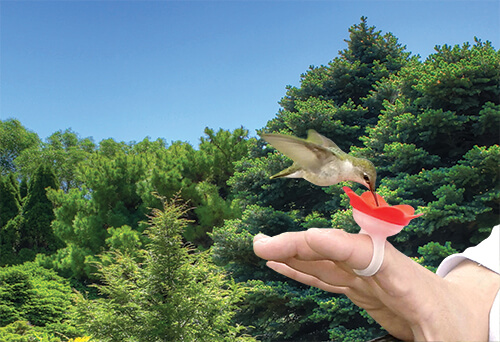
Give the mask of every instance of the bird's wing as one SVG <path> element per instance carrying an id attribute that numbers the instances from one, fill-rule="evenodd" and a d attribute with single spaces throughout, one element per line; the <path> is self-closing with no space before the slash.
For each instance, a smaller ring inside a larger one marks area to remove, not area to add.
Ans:
<path id="1" fill-rule="evenodd" d="M 308 131 L 308 135 L 307 140 L 332 150 L 341 154 L 344 153 L 338 146 L 337 144 L 328 138 L 320 134 L 314 130 L 313 129 L 309 129 Z"/>
<path id="2" fill-rule="evenodd" d="M 292 136 L 277 134 L 261 134 L 260 136 L 279 151 L 291 159 L 305 169 L 313 171 L 319 170 L 326 162 L 339 158 L 343 160 L 342 156 L 335 153 L 331 150 L 318 144 Z"/>

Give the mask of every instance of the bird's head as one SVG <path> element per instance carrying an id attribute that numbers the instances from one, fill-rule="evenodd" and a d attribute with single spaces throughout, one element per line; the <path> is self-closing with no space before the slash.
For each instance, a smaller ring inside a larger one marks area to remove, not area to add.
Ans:
<path id="1" fill-rule="evenodd" d="M 361 184 L 365 185 L 372 193 L 375 199 L 376 203 L 378 207 L 378 201 L 375 190 L 376 184 L 376 179 L 377 175 L 375 167 L 372 162 L 366 159 L 362 158 L 356 158 L 356 160 L 353 164 L 355 169 L 356 177 L 356 181 Z"/>

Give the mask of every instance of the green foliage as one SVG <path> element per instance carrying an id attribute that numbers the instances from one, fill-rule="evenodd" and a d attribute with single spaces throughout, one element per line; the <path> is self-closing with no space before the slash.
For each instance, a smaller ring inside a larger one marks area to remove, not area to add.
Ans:
<path id="1" fill-rule="evenodd" d="M 233 162 L 247 152 L 247 130 L 237 129 L 232 132 L 220 130 L 216 133 L 206 128 L 207 139 L 202 139 L 199 151 L 187 143 L 175 142 L 167 147 L 163 140 L 152 141 L 148 139 L 132 144 L 118 143 L 110 139 L 102 141 L 96 151 L 90 153 L 83 159 L 78 161 L 75 170 L 75 184 L 82 184 L 77 188 L 53 190 L 48 194 L 55 207 L 55 219 L 52 224 L 55 233 L 67 246 L 50 256 L 38 258 L 39 262 L 48 267 L 53 267 L 63 274 L 81 279 L 89 278 L 95 270 L 90 263 L 99 259 L 97 255 L 117 244 L 129 251 L 145 242 L 145 238 L 139 234 L 144 231 L 147 209 L 162 206 L 155 194 L 170 198 L 177 194 L 196 209 L 188 213 L 191 222 L 183 234 L 186 239 L 203 248 L 209 248 L 211 241 L 207 234 L 214 226 L 223 224 L 224 219 L 237 217 L 241 212 L 236 202 L 229 198 L 225 181 L 233 172 Z"/>
<path id="2" fill-rule="evenodd" d="M 499 177 L 498 168 L 500 161 L 500 148 L 497 144 L 489 147 L 473 147 L 463 158 L 459 163 L 448 168 L 438 168 L 422 171 L 417 174 L 402 176 L 400 180 L 394 179 L 386 182 L 387 186 L 393 189 L 399 200 L 413 194 L 413 203 L 420 205 L 427 205 L 421 209 L 425 214 L 420 220 L 413 223 L 413 234 L 417 233 L 417 239 L 413 247 L 412 253 L 432 235 L 433 240 L 442 243 L 449 241 L 459 250 L 464 249 L 472 243 L 476 243 L 488 236 L 490 230 L 498 221 L 498 205 L 500 201 Z M 402 243 L 408 248 L 408 240 L 413 239 L 410 235 L 400 234 L 395 239 Z"/>
<path id="3" fill-rule="evenodd" d="M 16 166 L 14 162 L 24 150 L 32 148 L 38 148 L 41 142 L 37 134 L 29 131 L 17 120 L 13 119 L 8 119 L 4 121 L 0 119 L 0 174 L 3 175 L 10 173 L 16 172 Z"/>
<path id="4" fill-rule="evenodd" d="M 221 189 L 225 189 L 227 180 L 234 174 L 234 167 L 233 163 L 238 160 L 247 155 L 248 150 L 247 145 L 248 130 L 241 127 L 232 132 L 220 129 L 216 134 L 212 129 L 207 127 L 204 131 L 208 138 L 202 137 L 199 147 L 200 151 L 206 156 L 209 173 L 203 178 L 212 183 Z"/>
<path id="5" fill-rule="evenodd" d="M 118 228 L 109 228 L 108 231 L 110 237 L 106 239 L 106 244 L 110 250 L 117 250 L 121 252 L 126 254 L 133 255 L 142 245 L 140 233 L 133 229 L 129 226 L 125 225 Z"/>
<path id="6" fill-rule="evenodd" d="M 128 143 L 104 140 L 97 145 L 69 130 L 56 132 L 43 143 L 16 120 L 0 121 L 0 265 L 16 264 L 35 259 L 38 266 L 53 267 L 86 295 L 78 295 L 78 323 L 103 341 L 212 340 L 244 339 L 242 326 L 263 341 L 366 340 L 383 333 L 373 320 L 346 298 L 295 283 L 268 269 L 252 250 L 252 238 L 260 232 L 270 235 L 316 227 L 336 227 L 355 234 L 359 230 L 340 185 L 322 188 L 298 179 L 269 180 L 269 176 L 289 166 L 292 162 L 259 139 L 250 138 L 243 127 L 231 131 L 206 129 L 197 149 L 181 141 L 168 144 L 162 139 Z M 431 270 L 445 257 L 484 239 L 500 218 L 499 145 L 500 119 L 500 54 L 489 42 L 438 47 L 424 62 L 409 54 L 393 35 L 374 30 L 364 17 L 349 29 L 347 48 L 326 65 L 311 67 L 302 75 L 300 87 L 288 87 L 276 117 L 268 121 L 261 131 L 280 132 L 303 137 L 310 128 L 334 140 L 344 151 L 370 159 L 377 166 L 378 191 L 390 204 L 409 204 L 425 214 L 389 240 L 398 248 Z M 10 274 L 9 285 L 0 286 L 0 300 L 10 300 L 0 306 L 0 340 L 57 341 L 56 331 L 78 336 L 66 323 L 57 294 L 47 301 L 43 294 L 15 303 L 11 299 L 29 298 L 42 288 L 55 289 L 59 280 L 36 281 L 41 287 L 34 286 L 28 271 L 11 267 L 0 269 L 0 274 Z M 161 202 L 162 198 L 181 197 L 193 210 Z M 85 286 L 97 280 L 100 297 Z M 223 276 L 222 266 L 234 281 Z M 154 215 L 145 223 L 152 208 Z M 348 182 L 357 191 L 361 187 Z M 185 247 L 195 244 L 198 250 Z"/>
<path id="7" fill-rule="evenodd" d="M 32 325 L 26 321 L 16 321 L 4 327 L 0 327 L 0 340 L 7 342 L 61 342 L 60 338 L 51 333 L 49 333 L 38 327 Z"/>
<path id="8" fill-rule="evenodd" d="M 4 177 L 0 175 L 0 229 L 8 223 L 8 221 L 12 219 L 18 215 L 20 211 L 21 207 L 21 201 L 18 184 L 14 177 L 13 172 Z"/>
<path id="9" fill-rule="evenodd" d="M 50 167 L 42 164 L 37 170 L 30 184 L 26 202 L 23 208 L 23 222 L 19 230 L 20 239 L 19 248 L 33 249 L 41 251 L 52 252 L 63 245 L 61 241 L 53 234 L 51 224 L 55 217 L 52 203 L 47 196 L 47 188 L 56 189 L 57 187 L 56 179 Z"/>
<path id="10" fill-rule="evenodd" d="M 329 338 L 333 341 L 339 341 L 354 342 L 366 340 L 366 336 L 370 336 L 374 334 L 372 329 L 367 329 L 363 327 L 348 329 L 342 326 L 330 330 L 329 334 Z M 380 335 L 380 331 L 376 333 Z"/>
<path id="11" fill-rule="evenodd" d="M 101 341 L 179 341 L 183 340 L 222 341 L 252 341 L 250 337 L 239 336 L 244 327 L 231 325 L 230 320 L 237 309 L 237 305 L 244 293 L 240 287 L 229 280 L 209 262 L 207 252 L 194 253 L 182 243 L 182 232 L 188 222 L 182 218 L 186 213 L 185 207 L 171 203 L 164 203 L 163 210 L 154 209 L 146 232 L 149 243 L 133 256 L 118 250 L 107 251 L 102 259 L 106 261 L 97 263 L 99 275 L 102 285 L 96 285 L 103 297 L 95 300 L 87 300 L 80 294 L 77 303 L 77 320 L 95 337 Z"/>
<path id="12" fill-rule="evenodd" d="M 51 224 L 55 217 L 52 203 L 47 196 L 47 189 L 52 189 L 57 188 L 56 179 L 49 166 L 41 164 L 38 168 L 29 184 L 26 198 L 22 201 L 23 205 L 20 211 L 18 210 L 17 215 L 9 220 L 5 226 L 0 228 L 0 265 L 4 265 L 17 264 L 34 260 L 37 253 L 51 254 L 63 246 L 63 242 L 54 235 Z M 17 182 L 11 175 L 10 179 L 11 189 L 17 187 Z M 19 201 L 19 195 L 16 190 L 12 190 L 14 201 Z M 15 210 L 11 214 L 15 214 Z"/>
<path id="13" fill-rule="evenodd" d="M 290 87 L 281 102 L 282 108 L 263 130 L 304 136 L 310 127 L 332 139 L 347 152 L 370 159 L 377 167 L 379 184 L 377 191 L 391 204 L 409 204 L 425 214 L 389 240 L 410 256 L 422 255 L 420 262 L 432 269 L 446 256 L 480 241 L 487 236 L 500 217 L 499 148 L 500 117 L 499 76 L 500 54 L 488 44 L 477 40 L 473 46 L 437 47 L 435 53 L 422 62 L 410 56 L 391 34 L 382 35 L 362 19 L 361 23 L 350 28 L 348 48 L 326 66 L 312 67 L 302 76 L 300 87 Z M 259 232 L 271 235 L 318 226 L 330 226 L 354 233 L 359 230 L 352 217 L 348 202 L 340 187 L 319 188 L 302 180 L 289 179 L 269 180 L 270 175 L 290 165 L 290 161 L 258 140 L 249 150 L 249 155 L 236 163 L 235 173 L 228 183 L 244 209 L 242 217 L 227 221 L 212 233 L 214 259 L 248 287 L 248 294 L 236 318 L 241 324 L 254 326 L 253 334 L 261 336 L 264 341 L 283 340 L 366 340 L 382 333 L 368 316 L 344 298 L 330 295 L 304 287 L 270 272 L 252 253 L 252 237 Z"/>
<path id="14" fill-rule="evenodd" d="M 29 262 L 21 265 L 0 268 L 0 327 L 6 327 L 0 330 L 0 336 L 6 336 L 13 335 L 12 339 L 16 341 L 34 341 L 26 336 L 35 334 L 30 327 L 38 327 L 34 331 L 44 332 L 40 334 L 48 338 L 43 341 L 56 341 L 47 337 L 57 333 L 69 336 L 75 336 L 79 334 L 74 326 L 69 323 L 71 304 L 71 290 L 67 281 L 57 275 L 54 271 L 46 269 L 34 263 Z"/>
<path id="15" fill-rule="evenodd" d="M 434 271 L 436 270 L 442 260 L 448 256 L 454 254 L 458 253 L 458 251 L 450 246 L 451 244 L 448 240 L 443 246 L 437 242 L 430 242 L 423 246 L 418 248 L 418 253 L 422 255 L 424 260 L 423 261 L 425 265 L 426 265 Z"/>
<path id="16" fill-rule="evenodd" d="M 415 87 L 423 96 L 417 101 L 421 106 L 453 111 L 460 115 L 467 115 L 471 113 L 477 113 L 485 103 L 490 102 L 497 103 L 500 93 L 498 85 L 500 81 L 500 72 L 498 68 L 499 52 L 494 50 L 489 42 L 483 43 L 476 38 L 475 44 L 471 47 L 469 43 L 465 43 L 462 47 L 456 45 L 452 47 L 447 45 L 436 47 L 436 53 L 429 56 L 422 71 L 421 77 Z"/>
<path id="17" fill-rule="evenodd" d="M 252 244 L 253 236 L 260 232 L 270 235 L 274 235 L 286 230 L 291 231 L 296 231 L 301 228 L 297 221 L 292 215 L 281 211 L 277 211 L 269 207 L 261 207 L 257 205 L 249 205 L 244 212 L 241 219 L 226 220 L 224 226 L 220 227 L 215 227 L 213 233 L 210 235 L 214 241 L 214 245 L 212 248 L 214 261 L 220 265 L 226 265 L 232 276 L 239 281 L 244 281 L 254 277 L 256 273 L 264 272 L 273 274 L 266 270 L 262 270 L 262 261 L 253 254 Z"/>
<path id="18" fill-rule="evenodd" d="M 0 266 L 8 265 L 17 264 L 21 263 L 26 260 L 31 260 L 34 258 L 34 254 L 26 255 L 26 249 L 23 250 L 24 253 L 18 253 L 20 240 L 19 229 L 23 222 L 23 218 L 20 214 L 14 218 L 8 221 L 6 225 L 0 229 Z"/>
<path id="19" fill-rule="evenodd" d="M 20 195 L 21 200 L 24 200 L 28 193 L 28 184 L 27 177 L 22 177 L 21 182 L 19 185 L 19 189 Z"/>
<path id="20" fill-rule="evenodd" d="M 237 321 L 254 321 L 252 334 L 258 336 L 263 341 L 294 341 L 298 340 L 311 341 L 319 341 L 329 339 L 336 340 L 340 339 L 339 331 L 350 338 L 356 340 L 366 340 L 367 336 L 376 336 L 382 334 L 380 328 L 369 318 L 369 325 L 366 326 L 366 313 L 354 305 L 350 300 L 343 296 L 334 297 L 330 294 L 318 289 L 304 286 L 295 282 L 286 281 L 282 276 L 279 280 L 273 281 L 249 280 L 245 284 L 248 288 L 248 295 L 241 306 L 242 310 L 236 316 Z M 362 323 L 366 327 L 359 328 Z"/>
<path id="21" fill-rule="evenodd" d="M 462 249 L 485 238 L 492 226 L 498 222 L 499 206 L 498 167 L 499 159 L 498 134 L 500 127 L 500 112 L 498 92 L 491 84 L 498 84 L 500 56 L 489 44 L 477 41 L 473 47 L 466 43 L 462 46 L 437 48 L 437 52 L 419 66 L 411 64 L 401 69 L 399 82 L 395 78 L 378 84 L 390 82 L 397 91 L 396 98 L 386 102 L 378 123 L 363 139 L 366 146 L 359 151 L 371 155 L 382 179 L 381 187 L 391 191 L 388 199 L 399 203 L 404 202 L 421 208 L 425 215 L 393 240 L 399 243 L 405 252 L 415 254 L 419 246 L 428 242 L 431 235 L 434 241 L 442 243 L 450 241 L 456 249 Z M 465 96 L 460 88 L 469 86 L 476 88 Z M 461 80 L 463 74 L 469 81 Z M 455 83 L 453 76 L 460 79 Z"/>
<path id="22" fill-rule="evenodd" d="M 196 216 L 196 220 L 195 224 L 189 224 L 184 235 L 189 241 L 196 242 L 200 242 L 199 238 L 200 236 L 207 237 L 207 232 L 209 235 L 213 228 L 224 224 L 224 220 L 231 219 L 240 216 L 241 212 L 238 205 L 240 201 L 234 201 L 230 199 L 223 199 L 220 194 L 219 188 L 215 185 L 204 181 L 201 181 L 195 188 L 199 196 L 199 205 L 193 209 Z"/>
<path id="23" fill-rule="evenodd" d="M 49 163 L 56 176 L 60 188 L 67 192 L 72 188 L 80 186 L 81 182 L 77 179 L 76 175 L 78 168 L 74 167 L 89 157 L 95 149 L 95 145 L 90 138 L 80 139 L 77 134 L 69 130 L 63 131 L 58 131 L 54 133 L 40 146 L 35 146 L 23 150 L 19 157 L 15 159 L 15 164 L 23 177 L 32 177 L 40 164 L 45 164 Z"/>

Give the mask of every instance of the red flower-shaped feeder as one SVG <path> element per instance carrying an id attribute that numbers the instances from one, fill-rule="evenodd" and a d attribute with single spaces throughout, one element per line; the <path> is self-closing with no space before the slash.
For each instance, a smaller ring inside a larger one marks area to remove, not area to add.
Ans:
<path id="1" fill-rule="evenodd" d="M 378 207 L 371 192 L 366 192 L 359 196 L 352 190 L 348 187 L 343 187 L 343 189 L 350 199 L 350 203 L 353 208 L 353 217 L 356 222 L 361 228 L 360 233 L 369 235 L 372 240 L 374 250 L 372 259 L 368 267 L 363 270 L 354 270 L 355 273 L 362 276 L 372 276 L 378 271 L 383 262 L 385 242 L 387 237 L 397 234 L 414 218 L 424 214 L 414 214 L 414 208 L 408 205 L 401 205 L 389 206 L 383 198 L 377 193 Z"/>

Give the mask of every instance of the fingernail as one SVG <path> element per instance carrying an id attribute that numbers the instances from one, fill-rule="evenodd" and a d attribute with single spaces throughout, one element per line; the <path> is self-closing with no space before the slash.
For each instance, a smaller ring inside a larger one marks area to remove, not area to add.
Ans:
<path id="1" fill-rule="evenodd" d="M 254 238 L 254 242 L 266 243 L 266 242 L 270 240 L 270 237 L 264 234 L 260 233 L 258 233 Z"/>

